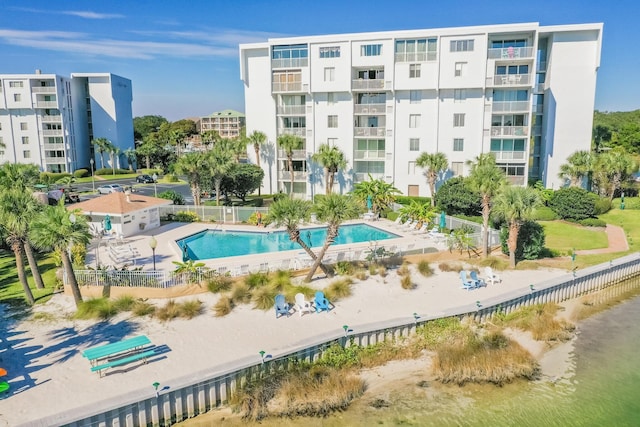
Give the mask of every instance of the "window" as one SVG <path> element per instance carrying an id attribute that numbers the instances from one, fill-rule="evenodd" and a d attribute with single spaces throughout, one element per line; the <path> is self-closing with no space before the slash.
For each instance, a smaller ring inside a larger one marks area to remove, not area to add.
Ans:
<path id="1" fill-rule="evenodd" d="M 319 57 L 322 58 L 336 58 L 340 57 L 340 48 L 339 46 L 335 46 L 333 47 L 320 47 L 319 50 Z"/>
<path id="2" fill-rule="evenodd" d="M 30 150 L 24 150 L 23 153 L 23 158 L 26 159 L 31 158 L 31 155 Z"/>
<path id="3" fill-rule="evenodd" d="M 20 125 L 20 129 L 24 131 L 28 130 L 28 124 L 25 122 L 21 122 Z"/>
<path id="4" fill-rule="evenodd" d="M 362 45 L 361 48 L 361 56 L 377 56 L 381 55 L 381 51 L 382 45 L 380 44 L 372 44 L 370 45 Z"/>
<path id="5" fill-rule="evenodd" d="M 419 104 L 421 101 L 421 91 L 417 90 L 411 90 L 410 93 L 410 103 L 413 104 Z"/>
<path id="6" fill-rule="evenodd" d="M 330 104 L 334 104 L 336 103 L 335 98 L 335 93 L 331 92 L 330 92 L 328 93 L 327 94 L 327 103 Z"/>
<path id="7" fill-rule="evenodd" d="M 455 151 L 460 152 L 464 150 L 464 139 L 459 138 L 455 138 L 453 141 L 453 151 Z"/>
<path id="8" fill-rule="evenodd" d="M 23 86 L 23 82 L 21 81 L 10 81 L 9 83 L 9 87 L 14 88 L 22 88 Z"/>
<path id="9" fill-rule="evenodd" d="M 408 164 L 408 174 L 411 175 L 415 175 L 416 173 L 416 162 L 414 161 L 409 161 Z"/>
<path id="10" fill-rule="evenodd" d="M 289 59 L 308 58 L 308 46 L 305 44 L 300 44 L 298 45 L 287 45 L 273 46 L 272 55 L 272 59 Z"/>
<path id="11" fill-rule="evenodd" d="M 21 100 L 21 94 L 14 94 L 13 97 L 15 102 L 20 102 Z"/>
<path id="12" fill-rule="evenodd" d="M 454 113 L 454 127 L 464 127 L 465 125 L 465 114 L 463 113 Z"/>
<path id="13" fill-rule="evenodd" d="M 338 126 L 338 116 L 336 115 L 329 115 L 328 118 L 328 123 L 327 127 L 330 128 L 337 128 Z"/>
<path id="14" fill-rule="evenodd" d="M 528 65 L 524 64 L 522 65 L 510 65 L 508 66 L 504 65 L 500 65 L 496 67 L 496 75 L 507 75 L 528 74 L 529 72 Z"/>
<path id="15" fill-rule="evenodd" d="M 324 81 L 326 82 L 335 80 L 335 68 L 333 67 L 327 67 L 325 68 L 324 69 Z"/>
<path id="16" fill-rule="evenodd" d="M 466 93 L 465 89 L 454 89 L 454 102 L 461 102 L 465 100 L 466 98 Z"/>
<path id="17" fill-rule="evenodd" d="M 418 128 L 420 125 L 420 114 L 411 114 L 409 117 L 409 127 L 412 128 Z"/>
<path id="18" fill-rule="evenodd" d="M 432 61 L 436 60 L 437 54 L 437 38 L 432 38 L 430 39 L 400 40 L 395 41 L 395 56 L 396 62 L 423 61 Z"/>
<path id="19" fill-rule="evenodd" d="M 410 138 L 409 141 L 409 151 L 418 151 L 420 150 L 419 145 L 419 138 Z"/>
<path id="20" fill-rule="evenodd" d="M 461 176 L 463 173 L 463 162 L 452 162 L 451 165 L 451 170 L 453 174 L 453 176 Z"/>
<path id="21" fill-rule="evenodd" d="M 22 139 L 22 144 L 29 144 L 29 137 L 27 136 L 23 136 Z"/>
<path id="22" fill-rule="evenodd" d="M 460 77 L 463 75 L 463 71 L 466 67 L 466 62 L 456 62 L 455 65 L 455 77 Z"/>
<path id="23" fill-rule="evenodd" d="M 420 64 L 410 64 L 409 69 L 409 78 L 419 78 L 421 74 L 421 69 Z"/>
<path id="24" fill-rule="evenodd" d="M 452 40 L 450 43 L 450 51 L 452 52 L 474 51 L 474 42 L 473 38 L 468 40 Z"/>
<path id="25" fill-rule="evenodd" d="M 328 145 L 334 147 L 332 146 L 337 146 L 338 140 L 337 138 L 327 138 L 327 143 Z"/>

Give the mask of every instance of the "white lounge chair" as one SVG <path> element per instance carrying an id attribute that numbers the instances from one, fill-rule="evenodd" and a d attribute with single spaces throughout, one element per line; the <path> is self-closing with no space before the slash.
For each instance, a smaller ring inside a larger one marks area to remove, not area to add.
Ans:
<path id="1" fill-rule="evenodd" d="M 311 313 L 313 312 L 313 308 L 311 302 L 306 301 L 305 296 L 301 293 L 297 293 L 295 296 L 295 308 L 299 315 L 301 317 L 304 311 Z"/>
<path id="2" fill-rule="evenodd" d="M 494 284 L 502 281 L 500 277 L 498 275 L 494 273 L 491 267 L 487 266 L 486 268 L 485 266 L 485 274 L 486 277 L 484 282 Z"/>

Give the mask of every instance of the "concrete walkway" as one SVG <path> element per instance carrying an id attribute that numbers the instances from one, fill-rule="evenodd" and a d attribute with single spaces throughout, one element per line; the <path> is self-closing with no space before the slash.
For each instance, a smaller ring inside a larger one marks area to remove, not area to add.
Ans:
<path id="1" fill-rule="evenodd" d="M 608 240 L 608 248 L 603 248 L 587 250 L 582 250 L 576 251 L 576 254 L 581 255 L 609 253 L 622 252 L 628 250 L 629 248 L 624 229 L 615 225 L 607 224 L 605 230 Z"/>

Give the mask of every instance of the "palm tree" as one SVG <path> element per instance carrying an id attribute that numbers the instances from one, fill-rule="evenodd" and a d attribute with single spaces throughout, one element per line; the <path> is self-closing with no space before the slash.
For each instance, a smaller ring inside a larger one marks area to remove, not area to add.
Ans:
<path id="1" fill-rule="evenodd" d="M 39 181 L 40 172 L 38 166 L 31 164 L 11 163 L 7 162 L 0 165 L 0 188 L 11 188 L 23 190 L 28 189 L 32 189 L 35 184 Z"/>
<path id="2" fill-rule="evenodd" d="M 509 250 L 510 266 L 515 269 L 516 263 L 516 255 L 518 236 L 521 227 L 524 222 L 533 218 L 535 209 L 541 204 L 540 199 L 536 190 L 532 188 L 507 185 L 502 188 L 495 198 L 494 202 L 493 211 L 495 216 L 501 219 L 506 220 L 509 231 L 507 243 Z"/>
<path id="3" fill-rule="evenodd" d="M 269 217 L 274 222 L 276 226 L 285 226 L 291 241 L 298 243 L 314 262 L 317 260 L 317 256 L 306 243 L 302 240 L 299 227 L 300 222 L 309 220 L 312 208 L 312 203 L 306 200 L 294 199 L 288 196 L 285 196 L 272 203 L 269 210 Z M 330 271 L 321 262 L 318 266 L 325 274 L 329 275 Z"/>
<path id="4" fill-rule="evenodd" d="M 567 163 L 561 165 L 559 169 L 558 177 L 562 179 L 566 179 L 570 180 L 570 186 L 580 187 L 584 178 L 588 176 L 593 170 L 594 160 L 595 160 L 591 152 L 586 150 L 579 150 L 570 155 L 567 159 Z"/>
<path id="5" fill-rule="evenodd" d="M 599 154 L 594 167 L 594 179 L 600 191 L 601 195 L 608 196 L 611 201 L 616 193 L 621 188 L 622 184 L 627 181 L 634 172 L 638 170 L 638 166 L 631 155 L 623 149 L 616 149 Z"/>
<path id="6" fill-rule="evenodd" d="M 200 205 L 201 199 L 201 184 L 204 178 L 208 176 L 207 173 L 209 166 L 208 160 L 206 154 L 199 152 L 194 152 L 192 153 L 188 153 L 178 158 L 177 162 L 175 164 L 175 172 L 181 175 L 185 175 L 189 183 L 195 206 L 196 205 Z"/>
<path id="7" fill-rule="evenodd" d="M 109 155 L 112 168 L 113 175 L 115 175 L 116 162 L 115 161 L 117 155 L 121 152 L 120 148 L 112 144 L 110 144 L 107 148 L 108 153 Z"/>
<path id="8" fill-rule="evenodd" d="M 330 245 L 334 243 L 336 237 L 338 236 L 339 228 L 344 221 L 357 218 L 360 213 L 359 205 L 352 200 L 350 196 L 341 195 L 335 194 L 330 194 L 320 199 L 314 206 L 314 210 L 319 220 L 327 223 L 327 235 L 323 245 L 318 255 L 304 281 L 311 281 L 317 269 L 321 264 L 324 256 Z"/>
<path id="9" fill-rule="evenodd" d="M 221 140 L 220 136 L 218 132 L 214 130 L 209 130 L 202 133 L 201 136 L 202 143 L 207 147 L 207 149 L 213 144 Z"/>
<path id="10" fill-rule="evenodd" d="M 127 160 L 129 169 L 131 171 L 135 170 L 133 168 L 134 163 L 137 161 L 137 157 L 136 150 L 132 148 L 129 148 L 125 150 L 124 149 L 123 154 Z"/>
<path id="11" fill-rule="evenodd" d="M 82 298 L 78 284 L 68 252 L 68 248 L 76 244 L 80 244 L 85 245 L 89 243 L 91 236 L 86 219 L 79 210 L 70 212 L 62 205 L 45 206 L 44 210 L 37 216 L 32 223 L 29 235 L 31 241 L 36 247 L 43 250 L 56 251 L 60 253 L 69 284 L 73 294 L 76 306 L 82 302 Z"/>
<path id="12" fill-rule="evenodd" d="M 398 212 L 403 218 L 411 218 L 417 220 L 419 223 L 415 226 L 417 228 L 425 223 L 429 223 L 435 216 L 433 209 L 428 203 L 423 203 L 413 200 L 412 200 L 410 204 L 401 207 Z"/>
<path id="13" fill-rule="evenodd" d="M 438 152 L 431 154 L 432 153 L 422 152 L 416 160 L 416 165 L 425 169 L 425 174 L 429 186 L 431 198 L 431 206 L 435 208 L 436 186 L 438 179 L 448 168 L 448 161 L 447 157 L 444 153 Z"/>
<path id="14" fill-rule="evenodd" d="M 222 181 L 225 176 L 233 166 L 234 162 L 233 157 L 233 153 L 223 144 L 214 144 L 213 149 L 207 152 L 208 166 L 208 173 L 213 182 L 216 193 L 216 205 L 220 206 L 220 190 Z"/>
<path id="15" fill-rule="evenodd" d="M 248 137 L 247 142 L 253 145 L 256 157 L 256 162 L 257 166 L 261 167 L 260 150 L 261 146 L 266 143 L 267 139 L 266 134 L 260 131 L 254 130 Z M 261 185 L 258 189 L 258 195 L 262 194 L 261 193 Z"/>
<path id="16" fill-rule="evenodd" d="M 159 150 L 155 144 L 152 139 L 148 135 L 143 141 L 143 143 L 136 148 L 136 153 L 145 159 L 146 168 L 150 170 L 151 164 L 151 157 Z"/>
<path id="17" fill-rule="evenodd" d="M 356 184 L 353 193 L 357 200 L 366 206 L 368 200 L 371 200 L 371 210 L 374 214 L 389 209 L 395 200 L 397 195 L 402 193 L 397 188 L 381 179 L 374 179 L 369 173 L 369 180 L 360 182 Z"/>
<path id="18" fill-rule="evenodd" d="M 471 162 L 471 170 L 469 178 L 469 183 L 472 190 L 480 194 L 483 220 L 483 257 L 488 256 L 488 247 L 489 219 L 491 211 L 492 200 L 506 181 L 505 173 L 495 165 L 495 159 L 492 154 L 485 153 L 477 157 L 475 162 Z"/>
<path id="19" fill-rule="evenodd" d="M 91 143 L 95 146 L 96 150 L 99 152 L 101 160 L 101 168 L 104 168 L 104 153 L 108 151 L 109 146 L 113 144 L 107 139 L 103 137 L 100 138 L 97 138 L 93 139 Z"/>
<path id="20" fill-rule="evenodd" d="M 313 160 L 323 166 L 325 173 L 325 187 L 327 195 L 331 194 L 333 187 L 336 173 L 347 166 L 347 161 L 343 152 L 337 147 L 326 144 L 321 144 L 318 149 L 318 150 L 312 157 Z"/>
<path id="21" fill-rule="evenodd" d="M 287 158 L 288 169 L 290 176 L 290 189 L 289 194 L 292 195 L 293 193 L 294 176 L 293 165 L 293 154 L 294 150 L 301 149 L 304 144 L 304 140 L 300 137 L 295 135 L 286 134 L 280 135 L 277 139 L 277 143 L 280 148 L 284 151 Z"/>

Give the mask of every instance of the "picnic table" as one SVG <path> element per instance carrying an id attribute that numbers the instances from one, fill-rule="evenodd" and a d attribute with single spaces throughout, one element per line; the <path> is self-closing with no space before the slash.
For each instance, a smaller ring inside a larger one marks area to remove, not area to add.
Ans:
<path id="1" fill-rule="evenodd" d="M 90 361 L 92 373 L 97 371 L 102 377 L 102 371 L 109 368 L 126 364 L 138 360 L 143 360 L 146 364 L 146 359 L 155 354 L 155 350 L 151 349 L 145 349 L 146 346 L 152 343 L 147 336 L 141 335 L 116 342 L 88 349 L 82 352 L 83 357 L 87 358 Z"/>

